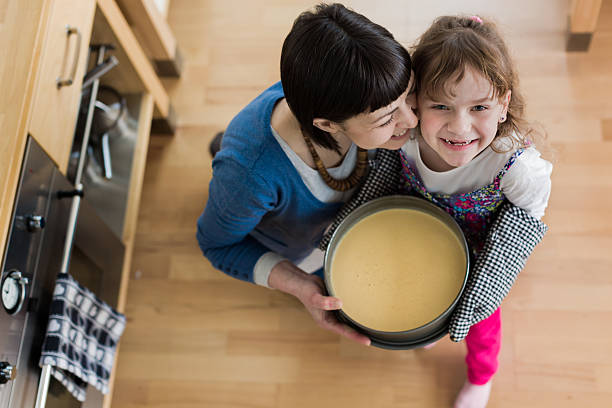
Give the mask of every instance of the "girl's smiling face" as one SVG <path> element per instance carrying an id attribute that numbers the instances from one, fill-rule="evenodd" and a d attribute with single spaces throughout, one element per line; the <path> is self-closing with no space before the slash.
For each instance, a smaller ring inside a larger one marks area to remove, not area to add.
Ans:
<path id="1" fill-rule="evenodd" d="M 466 67 L 463 77 L 459 82 L 452 84 L 447 96 L 440 96 L 435 99 L 423 93 L 418 94 L 421 137 L 419 142 L 422 159 L 431 170 L 438 171 L 447 171 L 468 163 L 491 144 L 497 133 L 498 124 L 505 120 L 511 95 L 510 89 L 505 95 L 495 96 L 490 82 L 480 73 L 472 68 Z"/>

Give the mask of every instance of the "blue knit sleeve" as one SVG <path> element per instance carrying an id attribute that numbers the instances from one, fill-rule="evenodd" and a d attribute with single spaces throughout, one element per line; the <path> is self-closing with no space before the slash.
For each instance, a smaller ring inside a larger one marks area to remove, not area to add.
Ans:
<path id="1" fill-rule="evenodd" d="M 213 177 L 210 183 L 208 202 L 197 223 L 197 240 L 204 255 L 212 264 L 216 268 L 233 277 L 246 281 L 253 282 L 253 269 L 258 259 L 265 253 L 271 251 L 248 234 L 259 224 L 262 217 L 275 207 L 276 199 L 276 193 L 261 176 L 255 174 L 249 169 L 230 158 L 220 157 L 215 160 Z"/>

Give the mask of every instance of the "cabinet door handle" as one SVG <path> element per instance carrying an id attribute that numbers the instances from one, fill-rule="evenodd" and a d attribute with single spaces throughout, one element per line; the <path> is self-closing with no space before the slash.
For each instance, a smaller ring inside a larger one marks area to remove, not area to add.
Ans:
<path id="1" fill-rule="evenodd" d="M 74 34 L 75 34 L 77 38 L 76 43 L 76 50 L 71 71 L 70 76 L 65 79 L 58 77 L 56 81 L 57 87 L 60 88 L 63 86 L 69 86 L 73 84 L 78 64 L 80 53 L 82 36 L 80 31 L 77 27 L 66 26 L 67 37 L 69 37 Z"/>

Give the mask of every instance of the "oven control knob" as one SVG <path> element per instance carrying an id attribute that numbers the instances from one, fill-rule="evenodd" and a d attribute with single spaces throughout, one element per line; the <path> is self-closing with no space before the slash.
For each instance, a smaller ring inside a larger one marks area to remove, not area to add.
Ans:
<path id="1" fill-rule="evenodd" d="M 4 384 L 14 379 L 16 376 L 17 371 L 16 368 L 9 363 L 7 362 L 0 362 L 0 384 Z"/>
<path id="2" fill-rule="evenodd" d="M 29 215 L 27 216 L 26 217 L 26 227 L 29 232 L 33 232 L 41 230 L 45 227 L 45 218 L 39 215 Z"/>

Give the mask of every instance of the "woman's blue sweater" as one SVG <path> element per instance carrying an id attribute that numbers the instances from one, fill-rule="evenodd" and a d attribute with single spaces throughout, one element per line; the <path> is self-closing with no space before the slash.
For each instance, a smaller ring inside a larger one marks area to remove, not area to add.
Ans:
<path id="1" fill-rule="evenodd" d="M 229 275 L 242 280 L 253 282 L 253 269 L 258 259 L 266 252 L 273 251 L 295 262 L 304 258 L 317 246 L 325 229 L 332 221 L 342 203 L 323 203 L 312 195 L 271 132 L 270 121 L 274 105 L 285 96 L 280 81 L 262 93 L 239 113 L 231 122 L 224 133 L 222 147 L 213 160 L 213 175 L 209 188 L 208 202 L 197 223 L 197 239 L 201 250 L 214 266 Z"/>

